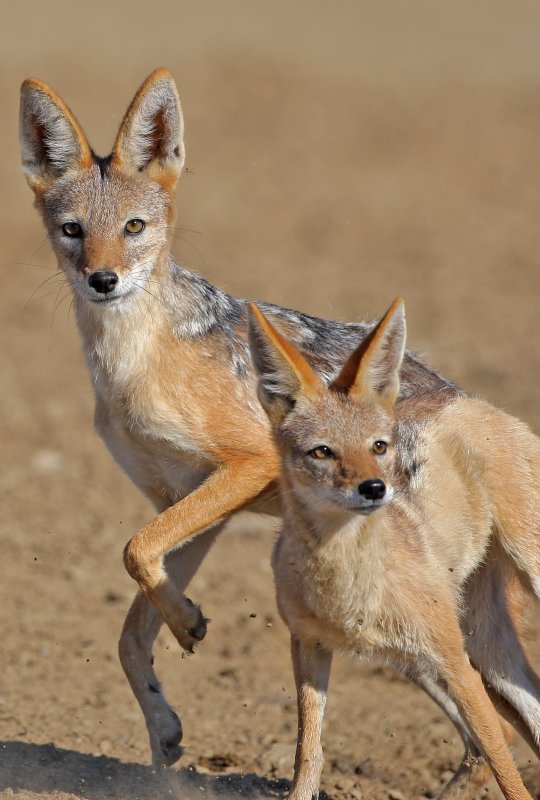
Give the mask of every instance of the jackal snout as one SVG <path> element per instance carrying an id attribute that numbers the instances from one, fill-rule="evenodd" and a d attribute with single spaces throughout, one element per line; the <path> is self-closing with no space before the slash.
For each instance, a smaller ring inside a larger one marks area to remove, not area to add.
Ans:
<path id="1" fill-rule="evenodd" d="M 88 277 L 88 284 L 95 291 L 100 294 L 107 294 L 114 290 L 114 289 L 118 283 L 119 277 L 115 272 L 108 270 L 98 270 L 91 273 Z"/>
<path id="2" fill-rule="evenodd" d="M 376 503 L 383 499 L 386 493 L 386 484 L 380 479 L 377 478 L 373 479 L 368 479 L 359 484 L 358 488 L 358 492 L 361 498 L 369 502 Z"/>

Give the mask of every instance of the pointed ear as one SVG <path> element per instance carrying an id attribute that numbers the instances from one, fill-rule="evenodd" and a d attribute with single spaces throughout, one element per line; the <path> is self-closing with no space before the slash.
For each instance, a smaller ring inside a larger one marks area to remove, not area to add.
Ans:
<path id="1" fill-rule="evenodd" d="M 57 179 L 70 170 L 79 170 L 92 164 L 92 152 L 83 131 L 73 115 L 59 96 L 47 85 L 36 79 L 31 78 L 24 81 L 21 88 L 20 121 L 20 137 L 22 152 L 22 165 L 29 184 L 34 191 L 39 192 L 43 191 Z"/>
<path id="2" fill-rule="evenodd" d="M 173 192 L 182 169 L 185 157 L 183 138 L 183 120 L 180 103 L 174 80 L 169 71 L 163 68 L 152 72 L 139 89 L 127 111 L 118 133 L 113 151 L 113 163 L 122 169 L 133 174 L 144 171 L 151 178 Z"/>
<path id="3" fill-rule="evenodd" d="M 259 399 L 273 424 L 277 427 L 301 396 L 314 397 L 323 390 L 324 385 L 297 349 L 276 330 L 255 304 L 251 303 L 248 305 L 249 315 L 249 344 L 254 367 L 259 377 L 258 392 Z"/>
<path id="4" fill-rule="evenodd" d="M 399 392 L 399 374 L 404 354 L 406 333 L 404 300 L 397 298 L 377 326 L 351 355 L 330 388 L 333 390 L 345 393 L 354 400 L 361 401 L 375 399 L 390 410 L 393 408 Z"/>

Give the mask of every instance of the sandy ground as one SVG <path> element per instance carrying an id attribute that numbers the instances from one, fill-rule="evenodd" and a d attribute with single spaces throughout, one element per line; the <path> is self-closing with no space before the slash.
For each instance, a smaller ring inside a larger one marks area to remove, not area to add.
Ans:
<path id="1" fill-rule="evenodd" d="M 535 3 L 336 2 L 177 2 L 79 5 L 31 0 L 2 9 L 1 60 L 0 258 L 2 262 L 0 380 L 2 541 L 0 713 L 0 798 L 194 798 L 214 795 L 281 796 L 291 776 L 295 729 L 295 706 L 286 632 L 276 613 L 269 563 L 273 529 L 248 516 L 231 523 L 194 580 L 189 593 L 213 620 L 207 637 L 195 656 L 183 659 L 168 633 L 161 634 L 155 650 L 160 677 L 185 726 L 185 755 L 177 768 L 156 773 L 150 769 L 144 724 L 117 662 L 116 641 L 134 589 L 121 564 L 122 545 L 151 515 L 151 509 L 113 463 L 92 429 L 92 395 L 67 294 L 54 276 L 54 262 L 19 169 L 16 127 L 18 85 L 30 73 L 51 83 L 71 105 L 98 151 L 107 151 L 131 94 L 150 69 L 167 64 L 177 77 L 186 117 L 189 174 L 181 180 L 175 255 L 232 293 L 279 302 L 343 320 L 377 315 L 398 293 L 406 296 L 410 343 L 447 375 L 540 428 L 538 285 L 540 153 L 540 51 L 537 40 L 540 12 Z M 456 734 L 428 698 L 387 670 L 336 659 L 324 734 L 326 761 L 322 786 L 331 798 L 429 798 L 456 768 L 462 751 Z M 519 744 L 516 758 L 535 797 L 540 797 L 540 772 L 527 746 Z M 534 619 L 529 650 L 540 662 L 540 628 Z M 500 796 L 492 784 L 482 796 Z"/>

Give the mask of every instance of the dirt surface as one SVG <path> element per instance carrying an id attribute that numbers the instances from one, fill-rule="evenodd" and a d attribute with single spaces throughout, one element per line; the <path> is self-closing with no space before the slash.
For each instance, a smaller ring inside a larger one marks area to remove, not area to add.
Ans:
<path id="1" fill-rule="evenodd" d="M 539 6 L 528 2 L 282 2 L 190 2 L 73 4 L 31 1 L 3 8 L 0 58 L 2 77 L 0 253 L 2 263 L 0 380 L 2 541 L 0 713 L 0 798 L 198 798 L 212 795 L 281 796 L 291 776 L 295 733 L 295 703 L 286 632 L 276 613 L 269 562 L 273 528 L 248 515 L 231 523 L 194 580 L 189 593 L 213 621 L 195 657 L 183 658 L 168 632 L 160 636 L 155 649 L 159 675 L 185 726 L 184 757 L 177 769 L 151 771 L 144 724 L 117 660 L 116 643 L 134 588 L 121 563 L 122 545 L 151 515 L 151 509 L 113 463 L 92 429 L 92 395 L 66 290 L 54 273 L 54 262 L 18 166 L 16 120 L 19 82 L 30 73 L 50 82 L 71 105 L 98 151 L 107 151 L 131 94 L 150 70 L 164 63 L 176 74 L 186 119 L 189 174 L 181 180 L 174 255 L 232 293 L 277 302 L 334 318 L 353 319 L 378 315 L 398 293 L 407 299 L 410 344 L 451 378 L 540 428 L 537 376 L 540 372 L 539 278 L 540 92 Z M 387 670 L 337 658 L 332 678 L 324 737 L 326 760 L 322 786 L 331 798 L 428 798 L 455 770 L 462 752 L 457 736 L 436 707 L 415 688 Z M 535 797 L 540 796 L 540 772 L 525 744 L 519 744 L 516 758 Z M 534 619 L 529 650 L 540 663 L 540 628 Z M 482 797 L 500 796 L 492 784 Z"/>

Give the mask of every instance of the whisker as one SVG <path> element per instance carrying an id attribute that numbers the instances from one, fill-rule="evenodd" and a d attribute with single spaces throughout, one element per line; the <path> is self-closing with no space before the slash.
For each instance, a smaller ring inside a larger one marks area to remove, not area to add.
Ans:
<path id="1" fill-rule="evenodd" d="M 68 308 L 67 316 L 69 319 L 71 311 L 75 303 L 76 303 L 77 297 L 74 292 L 73 294 L 72 292 L 72 298 Z"/>
<path id="2" fill-rule="evenodd" d="M 47 278 L 43 281 L 35 288 L 26 302 L 23 307 L 23 312 L 25 312 L 28 308 L 38 291 L 51 281 L 60 281 L 61 285 L 67 283 L 67 280 L 63 274 L 59 273 L 55 273 Z M 49 295 L 46 295 L 36 299 L 45 299 L 43 298 Z"/>
<path id="3" fill-rule="evenodd" d="M 159 304 L 163 305 L 163 304 L 160 298 L 159 298 L 144 286 L 139 284 L 134 281 L 135 284 L 138 288 L 146 293 L 156 300 Z"/>
<path id="4" fill-rule="evenodd" d="M 38 264 L 30 262 L 24 261 L 20 261 L 16 262 L 9 262 L 7 266 L 20 267 L 22 266 L 37 269 L 43 269 L 48 271 L 53 270 L 56 272 L 60 272 L 59 268 L 56 266 L 47 265 L 43 264 Z"/>
<path id="5" fill-rule="evenodd" d="M 61 298 L 58 304 L 58 308 L 67 300 L 71 293 L 69 292 L 67 293 L 65 293 Z M 70 305 L 71 307 L 71 302 Z"/>
<path id="6" fill-rule="evenodd" d="M 58 289 L 54 288 L 50 291 L 46 292 L 35 299 L 36 302 L 44 301 L 53 296 L 57 296 L 59 292 L 63 289 L 63 286 L 59 286 Z M 23 307 L 27 312 L 28 308 L 28 303 Z"/>
<path id="7" fill-rule="evenodd" d="M 200 235 L 204 235 L 204 231 L 196 229 L 185 227 L 187 226 L 178 226 L 166 226 L 167 232 L 177 231 L 181 231 L 195 234 Z"/>
<path id="8" fill-rule="evenodd" d="M 413 500 L 417 498 L 423 501 L 427 501 L 431 502 L 440 508 L 444 508 L 443 504 L 439 503 L 429 496 L 421 493 L 415 489 L 411 490 L 409 493 L 402 490 L 396 488 L 395 490 L 394 499 L 398 498 L 407 501 L 407 495 L 412 496 Z"/>
<path id="9" fill-rule="evenodd" d="M 50 244 L 48 235 L 46 235 L 41 241 L 38 245 L 36 249 L 34 250 L 30 256 L 30 259 L 33 259 L 35 256 L 45 245 Z"/>
<path id="10" fill-rule="evenodd" d="M 56 298 L 53 309 L 52 318 L 51 320 L 50 331 L 52 331 L 57 310 L 61 304 L 69 295 L 71 288 L 69 288 L 67 292 L 63 295 L 61 294 L 63 287 L 61 286 L 57 293 Z"/>
<path id="11" fill-rule="evenodd" d="M 444 505 L 434 500 L 433 498 L 426 495 L 421 494 L 417 491 L 416 490 L 413 492 L 413 496 L 418 498 L 425 502 L 425 501 L 429 501 L 433 503 L 435 505 L 440 508 L 444 508 Z"/>
<path id="12" fill-rule="evenodd" d="M 138 289 L 153 297 L 158 303 L 161 303 L 161 300 L 146 289 L 144 285 L 142 285 L 137 281 L 137 277 L 141 276 L 144 280 L 149 280 L 140 275 L 145 265 L 139 265 L 132 275 L 132 282 L 134 286 Z M 150 309 L 150 304 L 148 300 L 144 297 L 144 303 L 145 307 L 144 316 L 142 309 L 140 309 L 141 319 L 141 326 L 145 321 Z"/>
<path id="13" fill-rule="evenodd" d="M 180 240 L 188 244 L 195 252 L 201 260 L 201 261 L 205 270 L 208 266 L 205 257 L 196 245 L 193 244 L 190 240 L 185 237 L 178 234 L 172 234 L 172 237 L 178 240 Z"/>

